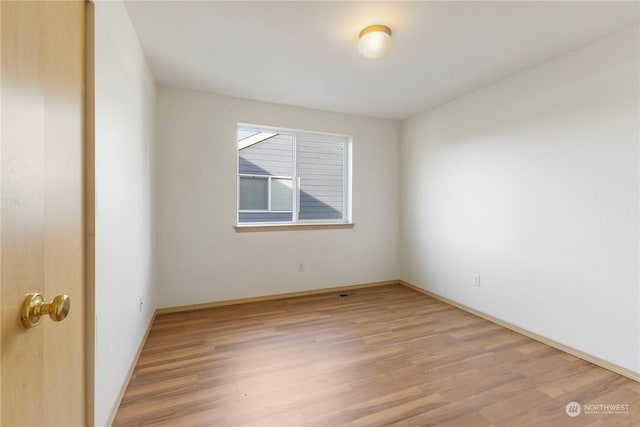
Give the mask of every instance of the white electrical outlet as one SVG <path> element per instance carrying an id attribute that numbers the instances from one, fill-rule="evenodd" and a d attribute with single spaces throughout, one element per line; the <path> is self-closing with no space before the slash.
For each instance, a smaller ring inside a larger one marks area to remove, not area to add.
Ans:
<path id="1" fill-rule="evenodd" d="M 304 270 L 304 265 L 301 263 L 296 264 L 298 265 L 298 272 L 303 272 Z"/>
<path id="2" fill-rule="evenodd" d="M 476 287 L 480 287 L 480 275 L 474 275 L 474 286 Z"/>
<path id="3" fill-rule="evenodd" d="M 143 300 L 141 296 L 139 299 L 139 312 L 142 312 L 143 304 Z"/>

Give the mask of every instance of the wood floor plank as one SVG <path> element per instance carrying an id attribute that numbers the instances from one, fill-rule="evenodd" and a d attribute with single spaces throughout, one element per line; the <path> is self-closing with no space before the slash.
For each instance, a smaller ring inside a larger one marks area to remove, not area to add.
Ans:
<path id="1" fill-rule="evenodd" d="M 187 427 L 222 426 L 409 426 L 538 426 L 640 426 L 640 384 L 397 284 L 358 289 L 341 298 L 338 292 L 157 315 L 112 426 L 164 426 Z M 629 404 L 629 412 L 618 414 L 592 413 L 569 417 L 564 409 L 571 400 L 584 404 Z"/>

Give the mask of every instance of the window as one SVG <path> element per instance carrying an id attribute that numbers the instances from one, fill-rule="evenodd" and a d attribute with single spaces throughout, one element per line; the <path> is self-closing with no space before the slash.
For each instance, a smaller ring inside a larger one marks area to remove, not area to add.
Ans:
<path id="1" fill-rule="evenodd" d="M 239 174 L 240 186 L 239 192 L 240 196 L 239 201 L 240 202 L 239 209 L 242 211 L 256 211 L 275 212 L 279 211 L 288 212 L 292 211 L 292 177 L 280 177 Z"/>
<path id="2" fill-rule="evenodd" d="M 350 138 L 346 136 L 279 129 L 239 124 L 237 133 L 238 171 L 238 224 L 265 223 L 344 223 L 349 221 L 348 203 L 349 149 Z"/>

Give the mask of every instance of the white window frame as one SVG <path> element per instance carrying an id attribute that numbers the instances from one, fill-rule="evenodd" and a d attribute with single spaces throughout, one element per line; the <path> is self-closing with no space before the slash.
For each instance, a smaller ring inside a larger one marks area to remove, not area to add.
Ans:
<path id="1" fill-rule="evenodd" d="M 352 224 L 352 152 L 353 140 L 351 136 L 335 133 L 311 131 L 243 123 L 238 123 L 236 129 L 241 128 L 245 129 L 291 135 L 293 136 L 293 176 L 272 176 L 278 178 L 292 179 L 293 195 L 292 207 L 296 208 L 292 211 L 271 211 L 271 176 L 247 174 L 239 174 L 239 161 L 240 151 L 237 144 L 237 137 L 235 142 L 236 146 L 236 223 L 236 227 L 251 226 L 268 226 L 313 225 Z M 342 218 L 329 220 L 325 219 L 299 219 L 300 207 L 300 177 L 298 173 L 298 141 L 300 137 L 311 137 L 317 140 L 338 141 L 343 143 L 342 204 Z M 269 210 L 240 210 L 240 176 L 269 178 L 268 187 L 268 204 Z M 292 213 L 292 221 L 254 222 L 240 222 L 240 213 L 253 213 L 275 212 Z"/>

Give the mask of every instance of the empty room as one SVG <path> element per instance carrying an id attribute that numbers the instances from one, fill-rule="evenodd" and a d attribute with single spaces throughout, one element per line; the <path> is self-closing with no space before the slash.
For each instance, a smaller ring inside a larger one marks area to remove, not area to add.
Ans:
<path id="1" fill-rule="evenodd" d="M 0 422 L 4 426 L 510 426 L 640 426 L 640 3 L 633 1 L 538 2 L 534 1 L 185 1 L 1 2 L 1 276 L 2 284 Z"/>

